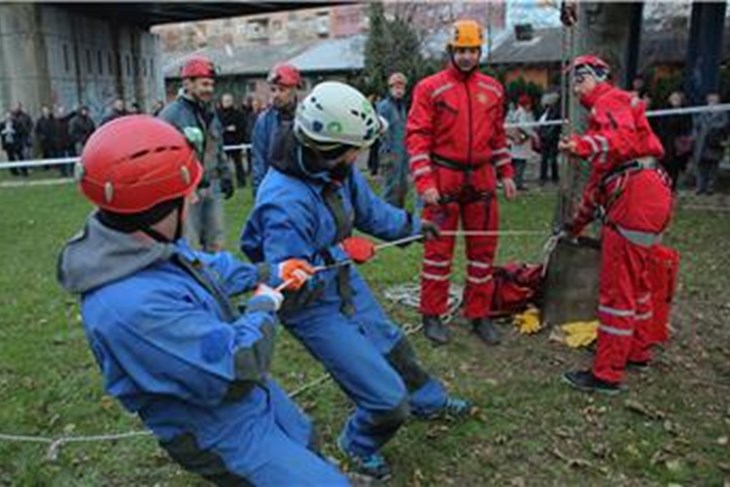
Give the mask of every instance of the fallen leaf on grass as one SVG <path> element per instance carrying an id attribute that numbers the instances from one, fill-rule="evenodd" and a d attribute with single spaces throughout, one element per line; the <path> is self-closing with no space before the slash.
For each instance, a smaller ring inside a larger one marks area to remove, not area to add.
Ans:
<path id="1" fill-rule="evenodd" d="M 571 458 L 567 456 L 561 452 L 556 448 L 551 449 L 551 453 L 561 460 L 567 463 L 569 467 L 576 467 L 589 468 L 593 467 L 593 463 L 585 459 L 575 458 Z"/>
<path id="2" fill-rule="evenodd" d="M 673 472 L 677 472 L 682 469 L 682 464 L 680 460 L 679 459 L 675 459 L 673 460 L 667 460 L 665 463 L 666 468 L 670 471 Z"/>
<path id="3" fill-rule="evenodd" d="M 667 415 L 663 412 L 658 410 L 653 410 L 641 403 L 637 400 L 633 399 L 627 399 L 624 404 L 624 406 L 627 410 L 643 415 L 652 419 L 660 420 L 664 419 Z"/>
<path id="4" fill-rule="evenodd" d="M 717 444 L 723 446 L 724 446 L 728 445 L 728 441 L 729 441 L 727 436 L 722 436 L 717 439 Z"/>

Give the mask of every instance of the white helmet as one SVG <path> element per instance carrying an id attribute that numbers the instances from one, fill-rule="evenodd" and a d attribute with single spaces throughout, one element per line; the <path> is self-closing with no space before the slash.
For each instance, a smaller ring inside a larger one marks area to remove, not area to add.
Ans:
<path id="1" fill-rule="evenodd" d="M 328 149 L 340 145 L 347 145 L 359 148 L 368 148 L 387 128 L 387 122 L 377 114 L 372 104 L 364 95 L 354 88 L 341 82 L 328 81 L 316 85 L 312 91 L 297 107 L 294 123 L 295 135 L 306 144 L 308 139 L 321 149 Z"/>

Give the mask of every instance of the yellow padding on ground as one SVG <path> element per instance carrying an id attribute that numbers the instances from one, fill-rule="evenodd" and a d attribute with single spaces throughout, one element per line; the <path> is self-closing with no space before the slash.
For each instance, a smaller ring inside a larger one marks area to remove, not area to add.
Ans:
<path id="1" fill-rule="evenodd" d="M 517 328 L 520 334 L 527 334 L 527 335 L 536 333 L 540 331 L 542 327 L 540 320 L 539 311 L 537 308 L 531 307 L 522 313 L 514 316 L 513 321 L 514 324 Z"/>
<path id="2" fill-rule="evenodd" d="M 596 340 L 599 323 L 598 321 L 585 321 L 581 322 L 573 322 L 559 326 L 564 333 L 564 342 L 570 347 L 575 348 L 587 346 Z"/>

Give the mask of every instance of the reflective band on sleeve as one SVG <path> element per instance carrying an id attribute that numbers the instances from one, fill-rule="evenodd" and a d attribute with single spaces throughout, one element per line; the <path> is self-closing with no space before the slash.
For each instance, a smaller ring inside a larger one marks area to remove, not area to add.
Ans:
<path id="1" fill-rule="evenodd" d="M 480 87 L 487 90 L 492 91 L 495 95 L 499 97 L 502 96 L 502 92 L 497 88 L 481 81 L 480 81 L 476 84 Z"/>
<path id="2" fill-rule="evenodd" d="M 505 147 L 504 148 L 498 149 L 492 151 L 492 156 L 503 154 L 509 154 L 509 149 Z"/>
<path id="3" fill-rule="evenodd" d="M 637 315 L 635 319 L 637 320 L 635 321 L 645 321 L 650 319 L 653 317 L 653 313 L 650 311 L 645 313 Z"/>
<path id="4" fill-rule="evenodd" d="M 492 280 L 493 276 L 489 275 L 481 278 L 471 277 L 473 276 L 467 276 L 467 281 L 474 284 L 483 284 L 491 280 Z"/>
<path id="5" fill-rule="evenodd" d="M 436 97 L 442 93 L 452 88 L 455 85 L 452 83 L 448 83 L 434 90 L 431 95 L 431 99 Z"/>
<path id="6" fill-rule="evenodd" d="M 590 144 L 591 148 L 591 152 L 593 156 L 599 152 L 599 148 L 595 140 L 590 136 L 584 136 L 583 139 L 584 140 Z"/>
<path id="7" fill-rule="evenodd" d="M 618 225 L 615 225 L 617 231 L 630 242 L 643 247 L 651 247 L 661 242 L 662 238 L 662 233 L 655 233 L 632 230 L 627 229 Z"/>
<path id="8" fill-rule="evenodd" d="M 431 168 L 429 166 L 425 166 L 413 171 L 413 177 L 415 178 L 431 172 Z"/>
<path id="9" fill-rule="evenodd" d="M 425 272 L 422 272 L 421 275 L 422 278 L 428 280 L 441 281 L 445 281 L 449 280 L 450 276 L 450 273 L 446 275 L 441 276 Z"/>
<path id="10" fill-rule="evenodd" d="M 620 317 L 631 317 L 635 316 L 635 310 L 625 310 L 613 308 L 601 305 L 598 309 L 598 311 L 609 315 Z"/>
<path id="11" fill-rule="evenodd" d="M 437 267 L 448 267 L 452 264 L 448 261 L 436 261 L 428 259 L 424 259 L 423 262 L 426 265 Z"/>
<path id="12" fill-rule="evenodd" d="M 508 155 L 508 157 L 500 159 L 494 164 L 496 168 L 497 167 L 501 167 L 507 165 L 511 163 L 511 159 Z"/>
<path id="13" fill-rule="evenodd" d="M 419 161 L 423 160 L 427 161 L 431 159 L 427 153 L 420 153 L 422 154 L 417 154 L 409 158 L 409 164 L 413 164 Z"/>
<path id="14" fill-rule="evenodd" d="M 607 156 L 609 148 L 607 139 L 603 136 L 598 135 L 594 137 L 600 144 L 600 154 L 598 162 L 600 164 L 605 164 L 607 160 Z"/>
<path id="15" fill-rule="evenodd" d="M 637 303 L 642 304 L 649 302 L 651 298 L 651 294 L 649 293 L 646 294 L 642 296 L 637 299 Z"/>
<path id="16" fill-rule="evenodd" d="M 491 264 L 475 261 L 468 261 L 468 265 L 477 268 L 483 269 L 487 269 L 491 268 Z"/>
<path id="17" fill-rule="evenodd" d="M 633 330 L 629 330 L 617 328 L 602 324 L 599 326 L 599 330 L 611 335 L 618 336 L 629 337 L 633 335 Z"/>

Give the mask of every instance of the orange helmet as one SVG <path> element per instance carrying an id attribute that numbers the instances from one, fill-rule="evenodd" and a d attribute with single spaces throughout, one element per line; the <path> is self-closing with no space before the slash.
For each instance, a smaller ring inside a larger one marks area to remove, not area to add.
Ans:
<path id="1" fill-rule="evenodd" d="M 481 26 L 476 20 L 460 20 L 455 22 L 451 38 L 448 45 L 452 48 L 481 48 L 483 44 L 483 31 Z"/>

